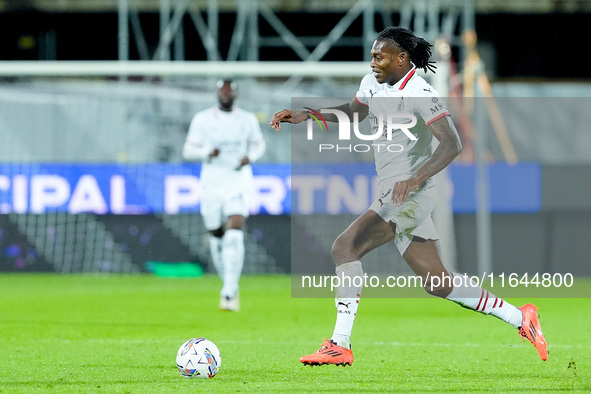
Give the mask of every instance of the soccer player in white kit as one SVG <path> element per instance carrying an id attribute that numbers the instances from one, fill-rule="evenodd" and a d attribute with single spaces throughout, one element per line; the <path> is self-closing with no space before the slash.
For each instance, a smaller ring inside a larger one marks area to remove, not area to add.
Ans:
<path id="1" fill-rule="evenodd" d="M 197 113 L 192 119 L 183 149 L 183 159 L 194 161 L 202 161 L 200 180 L 202 193 L 201 212 L 205 226 L 210 234 L 210 252 L 216 271 L 224 283 L 220 293 L 220 310 L 236 311 L 240 310 L 239 291 L 239 281 L 243 266 L 245 252 L 243 226 L 249 214 L 249 196 L 252 190 L 252 169 L 250 164 L 256 161 L 264 154 L 266 145 L 262 135 L 259 122 L 254 114 L 233 105 L 237 95 L 237 83 L 230 80 L 218 81 L 218 105 Z"/>
<path id="2" fill-rule="evenodd" d="M 370 64 L 372 72 L 364 77 L 355 96 L 349 103 L 333 108 L 345 112 L 351 120 L 356 112 L 360 121 L 369 115 L 373 135 L 380 129 L 384 113 L 414 113 L 422 117 L 430 132 L 440 142 L 435 151 L 431 153 L 430 143 L 418 144 L 425 136 L 414 135 L 414 140 L 400 129 L 393 132 L 390 140 L 383 135 L 373 143 L 380 197 L 334 241 L 332 255 L 336 265 L 336 273 L 343 285 L 336 288 L 335 301 L 337 317 L 332 337 L 323 343 L 317 352 L 301 357 L 300 361 L 306 365 L 351 365 L 353 361 L 350 338 L 360 298 L 362 287 L 354 285 L 364 282 L 352 278 L 363 278 L 361 257 L 376 248 L 392 240 L 411 269 L 422 278 L 425 290 L 435 296 L 447 299 L 474 311 L 495 316 L 515 327 L 521 336 L 530 340 L 536 348 L 541 359 L 547 360 L 547 344 L 541 330 L 535 306 L 530 303 L 518 308 L 480 287 L 452 285 L 455 274 L 446 270 L 440 256 L 437 242 L 438 236 L 431 218 L 436 198 L 433 176 L 451 163 L 461 151 L 461 142 L 446 106 L 435 90 L 416 73 L 417 67 L 434 72 L 434 68 L 429 61 L 431 44 L 408 30 L 400 27 L 390 27 L 379 33 L 371 49 L 372 60 Z M 281 122 L 299 123 L 307 119 L 310 113 L 286 109 L 275 114 L 270 124 L 279 131 Z M 334 114 L 323 112 L 326 121 L 337 122 L 338 118 Z M 435 277 L 448 279 L 436 282 L 431 280 Z M 396 149 L 388 150 L 388 145 L 397 144 Z"/>

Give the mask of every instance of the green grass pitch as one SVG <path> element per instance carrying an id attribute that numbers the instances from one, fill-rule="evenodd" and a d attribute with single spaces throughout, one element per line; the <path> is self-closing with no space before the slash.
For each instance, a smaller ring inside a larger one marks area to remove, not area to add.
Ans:
<path id="1" fill-rule="evenodd" d="M 352 367 L 305 367 L 299 363 L 299 356 L 315 351 L 323 338 L 331 335 L 335 317 L 334 301 L 330 299 L 296 299 L 291 297 L 289 276 L 244 276 L 242 280 L 242 312 L 234 313 L 218 311 L 219 280 L 213 276 L 179 279 L 161 278 L 148 275 L 125 276 L 30 275 L 0 274 L 0 392 L 108 392 L 145 393 L 206 391 L 211 392 L 310 392 L 461 392 L 482 391 L 503 392 L 591 390 L 591 302 L 587 299 L 536 299 L 550 351 L 549 361 L 542 362 L 531 344 L 522 342 L 516 331 L 496 318 L 475 313 L 439 299 L 362 299 L 352 339 L 355 361 Z M 182 379 L 175 366 L 176 350 L 186 339 L 199 336 L 211 339 L 220 349 L 223 360 L 220 372 L 213 380 Z M 525 300 L 511 300 L 520 306 Z"/>

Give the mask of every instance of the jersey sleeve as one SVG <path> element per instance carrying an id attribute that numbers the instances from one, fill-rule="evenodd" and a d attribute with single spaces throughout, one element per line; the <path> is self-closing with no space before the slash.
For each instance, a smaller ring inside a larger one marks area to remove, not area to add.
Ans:
<path id="1" fill-rule="evenodd" d="M 188 160 L 203 160 L 207 158 L 212 149 L 205 142 L 205 138 L 203 126 L 204 124 L 201 114 L 197 113 L 193 118 L 190 124 L 189 129 L 182 153 L 183 159 Z"/>
<path id="2" fill-rule="evenodd" d="M 250 114 L 249 119 L 249 127 L 250 125 L 249 137 L 247 143 L 247 156 L 250 162 L 255 162 L 260 159 L 265 152 L 266 148 L 266 143 L 264 139 L 261 131 L 260 124 L 258 120 L 254 114 Z"/>
<path id="3" fill-rule="evenodd" d="M 419 97 L 414 97 L 414 111 L 420 115 L 428 127 L 434 121 L 450 114 L 445 102 L 439 95 L 437 91 L 429 85 L 426 85 Z"/>
<path id="4" fill-rule="evenodd" d="M 375 91 L 372 91 L 373 83 L 372 79 L 374 74 L 370 73 L 363 78 L 361 82 L 358 90 L 355 95 L 355 98 L 358 103 L 365 106 L 369 106 L 369 100 L 375 93 Z"/>

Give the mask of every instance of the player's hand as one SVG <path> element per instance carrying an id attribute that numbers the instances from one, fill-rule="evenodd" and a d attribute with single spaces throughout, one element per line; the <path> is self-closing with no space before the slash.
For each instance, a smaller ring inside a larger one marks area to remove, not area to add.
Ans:
<path id="1" fill-rule="evenodd" d="M 419 183 L 415 179 L 411 178 L 404 181 L 400 181 L 395 183 L 392 193 L 391 199 L 394 206 L 401 206 L 406 200 L 411 192 L 415 190 L 419 187 Z"/>
<path id="2" fill-rule="evenodd" d="M 210 152 L 209 157 L 215 157 L 219 156 L 220 152 L 221 151 L 217 148 L 214 149 L 214 150 Z"/>
<path id="3" fill-rule="evenodd" d="M 281 128 L 280 123 L 285 122 L 296 124 L 300 123 L 307 119 L 307 114 L 303 112 L 299 111 L 294 111 L 287 109 L 285 109 L 276 113 L 273 117 L 269 124 L 278 132 Z"/>
<path id="4" fill-rule="evenodd" d="M 250 161 L 248 157 L 246 156 L 244 156 L 240 162 L 239 165 L 238 169 L 239 169 L 246 165 L 250 164 Z"/>

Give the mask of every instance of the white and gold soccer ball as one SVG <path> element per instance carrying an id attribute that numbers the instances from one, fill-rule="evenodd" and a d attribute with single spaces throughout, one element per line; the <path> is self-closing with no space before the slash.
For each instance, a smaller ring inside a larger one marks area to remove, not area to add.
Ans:
<path id="1" fill-rule="evenodd" d="M 205 379 L 212 378 L 218 373 L 221 365 L 221 356 L 218 348 L 213 342 L 204 338 L 192 338 L 182 344 L 177 353 L 176 360 L 177 368 L 182 376 L 188 378 L 201 378 Z"/>

